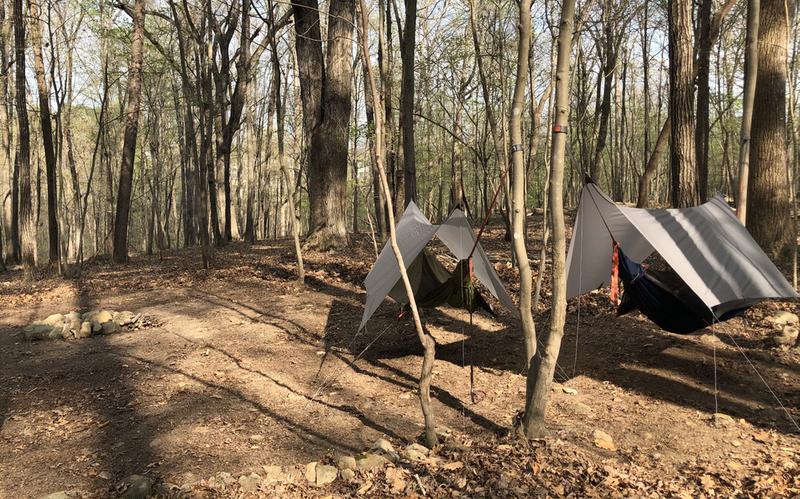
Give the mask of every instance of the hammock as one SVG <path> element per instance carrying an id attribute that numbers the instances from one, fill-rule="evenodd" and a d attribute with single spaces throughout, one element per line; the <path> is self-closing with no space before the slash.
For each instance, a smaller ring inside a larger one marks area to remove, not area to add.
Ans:
<path id="1" fill-rule="evenodd" d="M 733 309 L 715 318 L 713 312 L 688 285 L 674 272 L 661 272 L 653 270 L 645 270 L 644 266 L 633 261 L 625 255 L 622 249 L 617 247 L 619 258 L 619 276 L 622 281 L 624 290 L 622 301 L 617 310 L 617 317 L 631 312 L 637 309 L 649 318 L 655 324 L 667 331 L 679 334 L 687 334 L 711 325 L 715 322 L 721 322 L 743 314 L 748 307 Z"/>

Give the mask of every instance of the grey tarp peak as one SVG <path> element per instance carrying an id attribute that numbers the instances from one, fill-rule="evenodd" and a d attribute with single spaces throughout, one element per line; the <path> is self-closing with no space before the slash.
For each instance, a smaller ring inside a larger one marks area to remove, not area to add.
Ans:
<path id="1" fill-rule="evenodd" d="M 752 238 L 720 193 L 704 205 L 682 209 L 640 209 L 617 205 L 594 183 L 588 183 L 583 189 L 567 260 L 567 299 L 571 298 L 609 284 L 611 275 L 612 235 L 630 259 L 636 262 L 643 262 L 653 251 L 657 251 L 672 268 L 713 312 L 719 315 L 734 309 L 747 307 L 767 298 L 794 297 L 799 295 Z"/>
<path id="2" fill-rule="evenodd" d="M 406 209 L 396 227 L 396 237 L 404 263 L 408 268 L 435 234 L 459 260 L 467 258 L 477 238 L 466 217 L 460 209 L 456 208 L 442 225 L 432 224 L 412 201 Z M 396 258 L 390 244 L 387 242 L 365 280 L 367 297 L 359 332 L 368 320 L 401 278 Z M 473 256 L 473 274 L 489 291 L 505 307 L 518 319 L 519 313 L 513 300 L 504 287 L 483 249 L 479 243 Z"/>

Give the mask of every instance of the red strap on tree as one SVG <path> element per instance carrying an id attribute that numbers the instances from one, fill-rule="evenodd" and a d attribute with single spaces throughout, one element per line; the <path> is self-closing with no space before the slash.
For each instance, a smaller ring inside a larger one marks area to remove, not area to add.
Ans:
<path id="1" fill-rule="evenodd" d="M 619 290 L 619 259 L 618 252 L 619 244 L 615 241 L 613 242 L 612 259 L 611 288 L 609 297 L 611 302 L 616 306 L 620 306 L 621 302 Z"/>

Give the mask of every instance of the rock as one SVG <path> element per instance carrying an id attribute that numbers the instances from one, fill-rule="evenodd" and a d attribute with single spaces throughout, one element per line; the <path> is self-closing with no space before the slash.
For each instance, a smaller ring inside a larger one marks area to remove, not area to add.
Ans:
<path id="1" fill-rule="evenodd" d="M 59 325 L 55 326 L 52 326 L 50 332 L 48 336 L 48 339 L 53 340 L 58 340 L 63 339 L 62 335 L 63 325 Z"/>
<path id="2" fill-rule="evenodd" d="M 82 314 L 81 313 L 81 318 L 83 321 L 87 321 L 89 317 L 95 314 L 99 313 L 99 311 L 97 310 L 94 310 L 86 312 Z M 91 322 L 91 320 L 88 321 Z"/>
<path id="3" fill-rule="evenodd" d="M 134 314 L 129 311 L 124 311 L 120 312 L 115 312 L 113 315 L 112 320 L 121 326 L 125 326 L 131 324 L 134 319 Z"/>
<path id="4" fill-rule="evenodd" d="M 151 493 L 152 483 L 150 479 L 146 477 L 138 475 L 132 475 L 122 480 L 117 486 L 117 490 L 125 489 L 119 499 L 146 499 Z"/>
<path id="5" fill-rule="evenodd" d="M 613 438 L 611 436 L 604 432 L 600 430 L 594 430 L 592 436 L 593 441 L 599 441 L 597 440 L 608 442 L 613 442 Z"/>
<path id="6" fill-rule="evenodd" d="M 116 322 L 110 320 L 101 324 L 102 334 L 106 335 L 113 334 L 117 333 L 121 331 L 120 325 Z"/>
<path id="7" fill-rule="evenodd" d="M 113 317 L 109 311 L 103 310 L 105 311 L 93 311 L 83 315 L 82 318 L 85 321 L 89 321 L 91 322 L 96 321 L 100 323 L 111 321 Z"/>
<path id="8" fill-rule="evenodd" d="M 424 446 L 417 443 L 413 443 L 406 447 L 406 451 L 407 450 L 411 449 L 421 453 L 427 456 L 430 452 L 428 448 Z"/>
<path id="9" fill-rule="evenodd" d="M 65 320 L 64 315 L 56 313 L 58 314 L 53 314 L 47 317 L 42 323 L 47 325 L 54 326 L 59 323 L 64 323 L 64 318 Z"/>
<path id="10" fill-rule="evenodd" d="M 234 484 L 236 480 L 230 473 L 226 472 L 219 472 L 210 478 L 210 481 L 216 482 L 218 484 L 223 486 L 223 488 Z"/>
<path id="11" fill-rule="evenodd" d="M 380 455 L 367 453 L 369 454 L 363 454 L 355 457 L 355 461 L 357 469 L 366 470 L 368 471 L 376 467 L 382 467 L 389 463 L 388 459 Z"/>
<path id="12" fill-rule="evenodd" d="M 54 327 L 43 324 L 35 324 L 25 327 L 22 331 L 24 336 L 27 341 L 34 341 L 48 339 L 50 338 L 50 334 L 53 328 Z"/>
<path id="13" fill-rule="evenodd" d="M 102 327 L 101 323 L 94 319 L 91 323 L 91 330 L 93 335 L 100 334 L 102 331 Z"/>
<path id="14" fill-rule="evenodd" d="M 111 473 L 107 471 L 103 471 L 98 474 L 99 479 L 100 478 L 106 480 L 111 480 L 113 477 Z"/>
<path id="15" fill-rule="evenodd" d="M 574 404 L 569 404 L 566 408 L 567 411 L 573 414 L 580 415 L 590 415 L 594 412 L 590 407 L 585 404 L 581 403 L 572 403 Z"/>
<path id="16" fill-rule="evenodd" d="M 343 480 L 351 480 L 355 478 L 355 473 L 353 470 L 347 469 L 343 469 L 340 471 L 340 475 Z"/>
<path id="17" fill-rule="evenodd" d="M 729 426 L 735 424 L 735 420 L 731 416 L 721 413 L 714 413 L 712 419 L 715 426 Z"/>
<path id="18" fill-rule="evenodd" d="M 425 455 L 413 449 L 406 449 L 404 453 L 405 458 L 412 462 L 421 461 L 427 457 Z"/>
<path id="19" fill-rule="evenodd" d="M 87 321 L 88 322 L 83 322 L 80 327 L 80 329 L 77 336 L 79 338 L 87 338 L 91 337 L 92 333 L 92 325 L 91 323 Z"/>
<path id="20" fill-rule="evenodd" d="M 42 499 L 73 499 L 78 497 L 83 494 L 78 491 L 60 491 L 58 492 L 52 493 L 48 495 L 41 498 Z"/>
<path id="21" fill-rule="evenodd" d="M 156 498 L 170 495 L 174 491 L 180 490 L 180 487 L 174 484 L 167 482 L 163 482 L 155 489 L 154 495 Z"/>
<path id="22" fill-rule="evenodd" d="M 341 470 L 350 469 L 348 470 L 353 470 L 357 469 L 356 463 L 356 459 L 351 456 L 343 456 L 338 459 L 337 463 L 337 467 Z"/>
<path id="23" fill-rule="evenodd" d="M 242 490 L 246 492 L 257 492 L 263 479 L 256 473 L 252 473 L 248 475 L 244 475 L 240 476 L 238 481 L 240 485 Z"/>
<path id="24" fill-rule="evenodd" d="M 61 337 L 64 339 L 72 339 L 74 336 L 71 328 L 71 324 L 67 323 L 62 326 L 61 333 Z"/>
<path id="25" fill-rule="evenodd" d="M 331 483 L 336 479 L 338 475 L 338 471 L 336 467 L 329 465 L 318 465 L 316 468 L 316 484 L 320 486 Z"/>
<path id="26" fill-rule="evenodd" d="M 768 320 L 778 325 L 798 324 L 799 320 L 797 315 L 794 314 L 787 311 L 777 311 L 771 316 L 766 320 Z"/>
<path id="27" fill-rule="evenodd" d="M 402 399 L 407 400 L 412 398 L 412 394 L 409 392 L 404 392 L 400 394 L 398 398 Z"/>
<path id="28" fill-rule="evenodd" d="M 317 462 L 311 462 L 306 465 L 305 471 L 304 475 L 307 481 L 314 483 L 316 482 L 316 474 Z"/>
<path id="29" fill-rule="evenodd" d="M 798 329 L 795 327 L 789 325 L 785 325 L 780 333 L 776 335 L 771 338 L 773 342 L 777 346 L 790 345 L 794 345 L 795 342 L 798 336 Z"/>
<path id="30" fill-rule="evenodd" d="M 262 468 L 266 474 L 266 477 L 263 479 L 268 483 L 272 483 L 278 481 L 280 477 L 281 471 L 281 466 L 263 466 Z"/>
<path id="31" fill-rule="evenodd" d="M 264 441 L 265 439 L 266 438 L 262 435 L 256 434 L 249 436 L 249 441 L 252 443 L 260 443 Z"/>
<path id="32" fill-rule="evenodd" d="M 400 457 L 396 452 L 390 442 L 382 438 L 375 442 L 370 450 L 383 455 L 388 456 L 389 460 L 395 463 L 399 461 Z"/>
<path id="33" fill-rule="evenodd" d="M 766 362 L 771 362 L 774 360 L 773 359 L 772 355 L 767 352 L 761 351 L 760 351 L 753 354 L 752 357 L 755 360 Z"/>

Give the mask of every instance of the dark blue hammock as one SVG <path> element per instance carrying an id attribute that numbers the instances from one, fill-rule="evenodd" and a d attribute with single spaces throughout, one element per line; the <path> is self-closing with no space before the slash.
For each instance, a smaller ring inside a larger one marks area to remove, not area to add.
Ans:
<path id="1" fill-rule="evenodd" d="M 679 334 L 687 334 L 710 325 L 741 315 L 747 308 L 734 309 L 724 313 L 721 317 L 715 318 L 712 311 L 706 306 L 695 292 L 674 272 L 661 272 L 649 269 L 645 272 L 643 265 L 630 260 L 619 247 L 619 277 L 623 283 L 624 292 L 622 301 L 617 310 L 617 317 L 637 309 L 664 330 Z"/>

